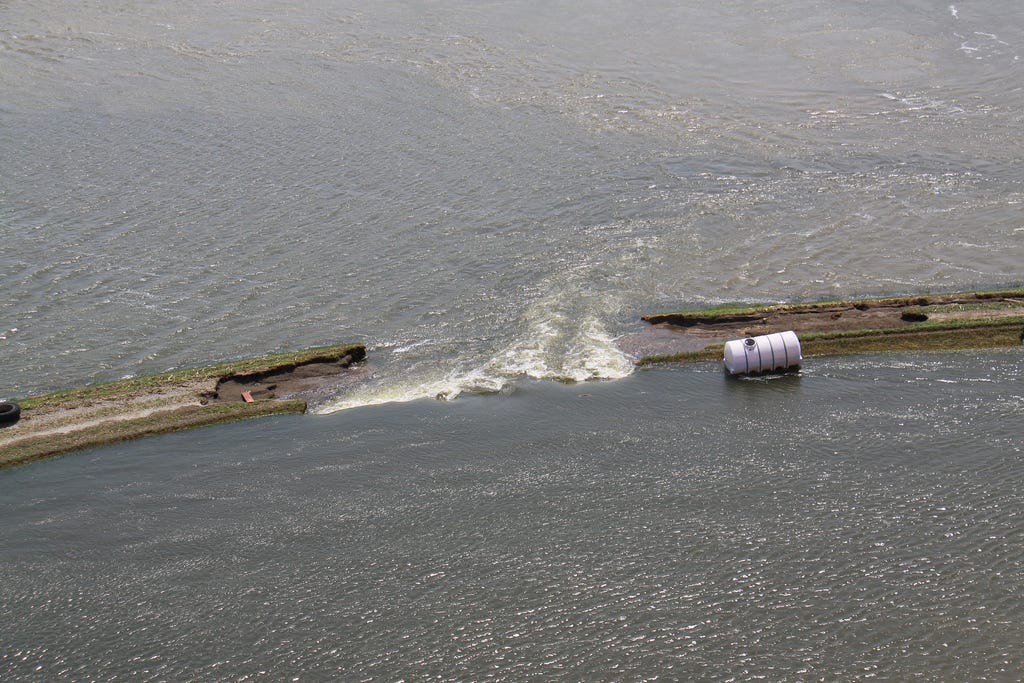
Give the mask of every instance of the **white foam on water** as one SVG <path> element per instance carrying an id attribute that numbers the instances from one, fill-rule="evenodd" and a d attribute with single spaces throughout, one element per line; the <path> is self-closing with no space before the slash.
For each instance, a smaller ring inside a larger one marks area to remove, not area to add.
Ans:
<path id="1" fill-rule="evenodd" d="M 549 317 L 536 319 L 525 337 L 512 345 L 489 364 L 490 369 L 506 377 L 525 376 L 540 379 L 555 379 L 565 381 L 583 381 L 601 379 L 618 379 L 630 375 L 635 363 L 616 346 L 614 339 L 596 316 L 575 320 L 553 312 Z"/>
<path id="2" fill-rule="evenodd" d="M 406 353 L 422 346 L 432 343 L 435 340 L 427 339 L 415 341 L 398 346 L 393 349 L 392 353 L 397 354 L 395 355 Z"/>
<path id="3" fill-rule="evenodd" d="M 315 412 L 324 414 L 357 407 L 432 398 L 451 400 L 465 393 L 496 393 L 511 387 L 515 379 L 524 377 L 573 382 L 620 379 L 631 374 L 635 367 L 633 359 L 619 348 L 605 321 L 623 306 L 623 297 L 615 291 L 591 292 L 595 269 L 617 274 L 637 267 L 638 255 L 653 247 L 654 243 L 636 239 L 629 224 L 614 224 L 610 226 L 592 226 L 581 231 L 585 238 L 601 245 L 590 252 L 588 259 L 575 263 L 539 282 L 535 290 L 543 294 L 524 306 L 514 324 L 504 327 L 512 332 L 506 339 L 497 338 L 489 348 L 480 349 L 453 367 L 440 360 L 433 366 L 428 356 L 416 361 L 407 360 L 405 356 L 419 352 L 422 344 L 403 340 L 391 353 L 415 364 L 410 368 L 383 368 L 380 381 L 356 387 L 346 394 L 317 408 Z M 629 247 L 624 249 L 607 246 L 617 236 L 629 236 Z"/>
<path id="4" fill-rule="evenodd" d="M 465 393 L 497 393 L 510 387 L 517 376 L 575 382 L 605 379 L 618 379 L 630 375 L 634 368 L 633 360 L 616 346 L 614 339 L 597 318 L 575 319 L 553 312 L 549 317 L 535 319 L 528 328 L 528 332 L 488 361 L 476 367 L 453 370 L 440 377 L 415 376 L 359 387 L 345 395 L 316 409 L 316 414 L 326 414 L 358 407 L 411 401 L 430 398 L 450 401 Z"/>
<path id="5" fill-rule="evenodd" d="M 337 399 L 324 404 L 315 409 L 315 414 L 326 414 L 359 407 L 396 403 L 401 403 L 431 398 L 442 400 L 451 400 L 466 392 L 477 393 L 498 393 L 508 384 L 503 378 L 486 373 L 482 368 L 466 371 L 453 371 L 442 377 L 413 377 L 397 381 L 392 381 L 360 387 Z"/>

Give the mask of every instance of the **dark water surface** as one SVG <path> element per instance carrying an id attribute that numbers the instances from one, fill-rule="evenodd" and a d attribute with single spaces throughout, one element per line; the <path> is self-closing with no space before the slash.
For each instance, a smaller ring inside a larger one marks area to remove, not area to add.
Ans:
<path id="1" fill-rule="evenodd" d="M 90 451 L 3 472 L 0 535 L 5 574 L 0 593 L 7 610 L 0 676 L 7 680 L 251 680 L 266 672 L 270 680 L 614 680 L 849 679 L 1011 680 L 1022 671 L 1020 611 L 1024 559 L 1021 424 L 1024 408 L 1023 361 L 1018 351 L 897 355 L 814 362 L 799 375 L 766 381 L 728 380 L 715 365 L 645 371 L 619 382 L 568 386 L 531 381 L 509 395 L 362 408 L 326 416 L 272 418 Z"/>
<path id="2" fill-rule="evenodd" d="M 1021 285 L 1024 260 L 1024 12 L 1019 2 L 594 2 L 262 2 L 122 3 L 0 2 L 0 398 L 331 342 L 366 342 L 369 381 L 317 407 L 319 414 L 259 420 L 92 450 L 0 473 L 0 680 L 748 680 L 1015 680 L 1022 677 L 1020 612 L 1023 605 L 1020 435 L 1024 426 L 1021 350 L 856 357 L 808 362 L 799 376 L 764 382 L 727 381 L 715 365 L 635 371 L 623 338 L 640 330 L 639 313 L 740 300 L 774 301 Z"/>
<path id="3" fill-rule="evenodd" d="M 545 2 L 348 3 L 322 1 L 121 5 L 43 0 L 0 7 L 0 223 L 5 235 L 0 261 L 6 292 L 0 330 L 1 395 L 14 396 L 233 357 L 335 342 L 366 341 L 378 365 L 376 381 L 337 400 L 333 409 L 501 386 L 516 377 L 624 377 L 632 367 L 613 339 L 636 328 L 639 313 L 734 300 L 790 300 L 1002 286 L 1020 282 L 1024 251 L 1022 167 L 1024 12 L 1015 0 L 958 7 L 942 3 L 782 2 L 751 7 L 749 3 L 601 2 L 588 8 Z"/>

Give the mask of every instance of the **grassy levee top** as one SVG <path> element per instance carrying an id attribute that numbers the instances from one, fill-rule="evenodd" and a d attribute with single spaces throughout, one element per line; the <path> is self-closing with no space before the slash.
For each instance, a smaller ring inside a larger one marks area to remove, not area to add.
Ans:
<path id="1" fill-rule="evenodd" d="M 1024 340 L 1024 287 L 1003 290 L 828 301 L 796 304 L 733 304 L 702 309 L 645 315 L 641 318 L 653 326 L 676 332 L 687 348 L 696 345 L 701 348 L 642 356 L 638 361 L 639 365 L 667 362 L 695 362 L 721 359 L 725 340 L 791 330 L 797 333 L 804 356 L 902 350 L 933 350 L 1019 346 Z"/>
<path id="2" fill-rule="evenodd" d="M 0 468 L 60 453 L 147 436 L 275 413 L 304 412 L 307 405 L 302 393 L 329 384 L 366 356 L 365 346 L 346 344 L 223 362 L 54 392 L 20 399 L 21 420 L 0 430 Z"/>

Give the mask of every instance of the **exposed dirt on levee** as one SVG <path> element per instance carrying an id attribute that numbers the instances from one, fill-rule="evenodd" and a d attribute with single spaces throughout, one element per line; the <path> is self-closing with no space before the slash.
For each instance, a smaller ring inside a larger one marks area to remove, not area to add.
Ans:
<path id="1" fill-rule="evenodd" d="M 340 360 L 331 362 L 314 362 L 283 370 L 251 374 L 238 374 L 225 377 L 218 381 L 212 393 L 206 396 L 210 402 L 227 402 L 243 400 L 242 395 L 246 391 L 254 400 L 300 398 L 313 402 L 318 402 L 336 394 L 341 387 L 362 380 L 364 374 L 352 369 L 353 360 L 350 355 Z"/>
<path id="2" fill-rule="evenodd" d="M 163 432 L 191 426 L 280 411 L 301 412 L 308 402 L 318 402 L 333 396 L 344 386 L 363 380 L 367 371 L 357 363 L 365 358 L 365 347 L 349 344 L 339 354 L 332 349 L 301 358 L 301 352 L 253 359 L 258 369 L 250 372 L 218 371 L 227 364 L 154 376 L 148 381 L 121 381 L 99 386 L 99 390 L 72 390 L 67 397 L 60 393 L 26 399 L 18 423 L 0 429 L 0 466 L 73 449 L 61 443 L 65 438 L 69 444 L 83 439 L 88 446 L 112 442 L 142 434 Z M 20 458 L 17 453 L 33 450 L 31 458 Z M 243 359 L 236 366 L 252 367 Z M 246 402 L 243 392 L 247 392 L 253 403 Z M 287 361 L 277 363 L 277 358 L 286 357 Z M 142 423 L 160 423 L 158 427 Z"/>
<path id="3" fill-rule="evenodd" d="M 833 332 L 878 329 L 896 329 L 927 321 L 938 322 L 952 320 L 992 318 L 995 312 L 988 305 L 998 306 L 998 316 L 1024 316 L 1024 299 L 1020 290 L 857 300 L 816 304 L 767 304 L 757 310 L 729 313 L 689 311 L 643 315 L 642 319 L 651 324 L 642 331 L 619 338 L 619 346 L 636 357 L 701 350 L 709 344 L 737 338 L 790 330 L 797 332 Z"/>

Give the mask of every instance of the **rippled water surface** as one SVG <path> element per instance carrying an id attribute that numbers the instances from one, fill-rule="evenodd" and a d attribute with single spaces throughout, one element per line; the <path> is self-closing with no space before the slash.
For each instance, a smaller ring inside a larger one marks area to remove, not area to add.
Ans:
<path id="1" fill-rule="evenodd" d="M 9 608 L 0 669 L 17 679 L 250 680 L 265 672 L 274 680 L 603 680 L 860 679 L 1009 680 L 1021 673 L 1022 503 L 1022 356 L 1015 350 L 977 354 L 907 354 L 814 362 L 799 375 L 763 381 L 726 380 L 716 366 L 645 371 L 616 383 L 578 384 L 523 383 L 512 395 L 356 409 L 321 417 L 274 418 L 105 448 L 6 472 L 0 539 L 6 572 L 0 595 Z"/>
<path id="2" fill-rule="evenodd" d="M 89 451 L 0 473 L 1 679 L 246 680 L 253 677 L 356 680 L 861 679 L 1019 679 L 1022 536 L 1018 437 L 1022 429 L 1021 350 L 814 360 L 797 376 L 766 382 L 727 381 L 716 366 L 636 372 L 625 339 L 645 312 L 738 300 L 774 301 L 1021 285 L 1024 260 L 1023 12 L 1017 3 L 615 2 L 298 2 L 0 2 L 0 396 L 12 397 L 218 360 L 344 341 L 367 343 L 369 380 L 315 407 L 320 415 L 260 420 Z"/>

